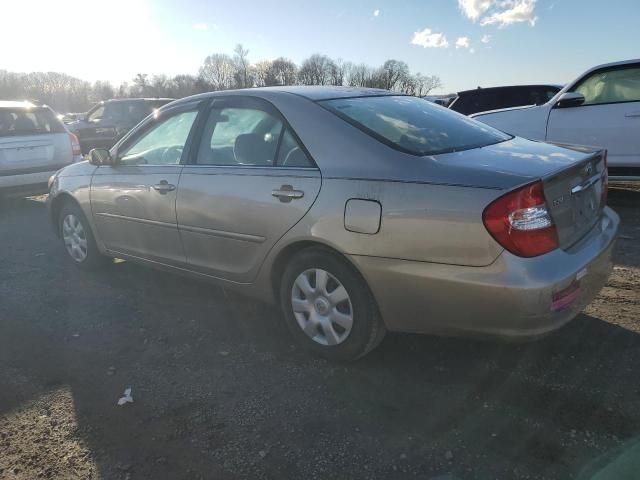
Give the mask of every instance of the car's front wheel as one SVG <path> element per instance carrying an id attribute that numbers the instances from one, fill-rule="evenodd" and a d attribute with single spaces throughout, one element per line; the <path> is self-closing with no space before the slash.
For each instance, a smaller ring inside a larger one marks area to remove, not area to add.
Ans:
<path id="1" fill-rule="evenodd" d="M 352 266 L 335 254 L 322 248 L 310 248 L 299 252 L 290 262 L 285 269 L 280 290 L 280 299 L 287 323 L 294 336 L 303 346 L 328 359 L 342 361 L 358 359 L 377 346 L 384 336 L 385 329 L 370 291 L 364 280 Z"/>
<path id="2" fill-rule="evenodd" d="M 75 204 L 68 202 L 62 207 L 59 217 L 59 232 L 66 251 L 69 256 L 78 267 L 85 269 L 93 269 L 104 265 L 109 259 L 102 255 L 97 248 L 91 228 L 82 210 Z"/>

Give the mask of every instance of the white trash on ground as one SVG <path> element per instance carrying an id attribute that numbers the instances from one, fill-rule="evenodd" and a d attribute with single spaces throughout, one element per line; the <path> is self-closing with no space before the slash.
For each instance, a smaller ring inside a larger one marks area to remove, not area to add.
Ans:
<path id="1" fill-rule="evenodd" d="M 121 406 L 126 404 L 127 403 L 133 403 L 133 399 L 131 395 L 131 390 L 133 390 L 129 387 L 124 391 L 124 395 L 118 400 L 117 405 Z"/>

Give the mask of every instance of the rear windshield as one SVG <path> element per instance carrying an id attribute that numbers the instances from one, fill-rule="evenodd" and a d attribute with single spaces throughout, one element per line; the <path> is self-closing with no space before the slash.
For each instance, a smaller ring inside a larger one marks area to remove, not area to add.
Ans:
<path id="1" fill-rule="evenodd" d="M 62 133 L 66 130 L 63 125 L 55 116 L 52 111 L 47 108 L 30 109 L 24 108 L 0 108 L 0 137 L 27 135 L 58 133 Z"/>
<path id="2" fill-rule="evenodd" d="M 481 147 L 505 141 L 512 137 L 491 127 L 419 98 L 407 96 L 379 96 L 337 99 L 318 102 L 331 111 L 382 142 L 402 151 L 416 155 L 432 155 Z"/>

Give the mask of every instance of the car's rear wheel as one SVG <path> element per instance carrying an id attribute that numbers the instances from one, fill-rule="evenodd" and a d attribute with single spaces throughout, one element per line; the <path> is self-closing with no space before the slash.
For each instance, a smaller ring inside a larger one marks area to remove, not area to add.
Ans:
<path id="1" fill-rule="evenodd" d="M 355 269 L 337 255 L 322 248 L 308 248 L 295 255 L 285 269 L 280 290 L 280 300 L 289 329 L 300 344 L 327 359 L 343 361 L 356 359 L 364 355 L 377 346 L 384 336 L 385 329 L 370 291 L 364 280 Z"/>
<path id="2" fill-rule="evenodd" d="M 78 206 L 68 201 L 61 209 L 59 217 L 59 229 L 60 235 L 67 253 L 72 260 L 74 264 L 83 269 L 93 269 L 104 265 L 108 262 L 108 258 L 102 255 L 97 248 L 91 228 L 82 211 Z"/>

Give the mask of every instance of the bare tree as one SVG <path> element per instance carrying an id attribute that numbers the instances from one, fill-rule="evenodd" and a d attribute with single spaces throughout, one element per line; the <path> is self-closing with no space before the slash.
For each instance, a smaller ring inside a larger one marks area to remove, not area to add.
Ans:
<path id="1" fill-rule="evenodd" d="M 146 95 L 153 97 L 164 97 L 168 96 L 168 92 L 170 88 L 170 81 L 168 77 L 163 74 L 158 75 L 153 75 L 151 79 L 147 88 Z"/>
<path id="2" fill-rule="evenodd" d="M 340 58 L 332 62 L 332 65 L 330 65 L 331 80 L 331 84 L 337 86 L 341 86 L 345 84 L 346 77 L 348 65 L 343 59 Z"/>
<path id="3" fill-rule="evenodd" d="M 148 74 L 138 73 L 133 80 L 134 85 L 133 90 L 134 95 L 138 95 L 142 96 L 146 95 L 146 93 L 148 86 L 148 80 L 147 82 Z"/>
<path id="4" fill-rule="evenodd" d="M 250 75 L 250 64 L 248 57 L 249 50 L 242 47 L 242 44 L 237 44 L 234 50 L 234 58 L 233 58 L 236 68 L 235 77 L 236 75 L 236 87 L 243 88 L 251 87 L 253 82 L 251 82 Z"/>
<path id="5" fill-rule="evenodd" d="M 117 91 L 116 96 L 120 98 L 128 97 L 130 94 L 130 87 L 127 81 L 121 83 L 118 87 Z"/>
<path id="6" fill-rule="evenodd" d="M 297 75 L 297 68 L 294 62 L 283 57 L 280 57 L 270 62 L 266 72 L 265 85 L 268 86 L 277 86 L 292 85 L 296 83 Z"/>
<path id="7" fill-rule="evenodd" d="M 254 64 L 251 68 L 251 74 L 254 79 L 254 83 L 257 87 L 261 87 L 268 86 L 269 78 L 269 73 L 273 63 L 269 60 L 262 60 Z"/>
<path id="8" fill-rule="evenodd" d="M 409 75 L 409 67 L 405 62 L 392 59 L 386 61 L 381 68 L 380 73 L 380 77 L 382 81 L 382 88 L 390 90 L 396 89 L 403 78 Z"/>
<path id="9" fill-rule="evenodd" d="M 414 95 L 422 97 L 429 94 L 432 90 L 440 88 L 443 86 L 441 80 L 438 76 L 434 75 L 430 76 L 425 76 L 419 73 L 415 74 L 416 82 L 416 90 Z"/>
<path id="10" fill-rule="evenodd" d="M 362 63 L 357 65 L 353 64 L 349 65 L 347 73 L 347 83 L 349 86 L 360 87 L 365 87 L 370 86 L 371 82 L 371 78 L 373 77 L 373 72 L 371 68 L 365 64 Z"/>
<path id="11" fill-rule="evenodd" d="M 305 85 L 326 85 L 330 83 L 333 69 L 335 69 L 335 62 L 325 55 L 318 54 L 314 54 L 303 61 L 298 73 L 298 80 Z"/>
<path id="12" fill-rule="evenodd" d="M 219 54 L 215 53 L 206 57 L 204 64 L 200 69 L 199 73 L 200 77 L 212 85 L 214 90 L 223 90 L 232 88 L 236 71 L 236 66 L 231 57 L 226 54 Z"/>
<path id="13" fill-rule="evenodd" d="M 96 81 L 93 85 L 91 91 L 90 100 L 96 102 L 104 100 L 111 99 L 115 97 L 115 91 L 113 87 L 110 82 L 104 81 Z"/>
<path id="14" fill-rule="evenodd" d="M 206 88 L 202 90 L 202 85 L 199 84 L 199 80 L 196 76 L 182 74 L 184 75 L 175 75 L 169 82 L 169 88 L 166 96 L 174 98 L 181 98 L 206 91 Z"/>
<path id="15" fill-rule="evenodd" d="M 93 84 L 58 72 L 43 72 L 17 73 L 0 70 L 0 99 L 21 100 L 25 99 L 43 102 L 62 112 L 86 111 L 93 102 L 116 97 L 143 96 L 154 96 L 180 98 L 202 92 L 239 87 L 303 84 L 314 85 L 344 85 L 393 89 L 412 95 L 423 96 L 442 86 L 440 78 L 434 75 L 411 74 L 406 63 L 398 60 L 388 60 L 379 68 L 375 69 L 365 64 L 353 64 L 339 59 L 334 61 L 326 55 L 315 54 L 304 60 L 299 69 L 295 63 L 283 57 L 272 60 L 262 60 L 252 65 L 248 59 L 248 50 L 241 45 L 236 45 L 233 58 L 225 54 L 212 54 L 205 59 L 198 76 L 188 75 L 178 75 L 171 78 L 161 74 L 152 76 L 142 73 L 137 74 L 131 83 L 124 82 L 116 88 L 107 81 L 97 81 Z"/>

